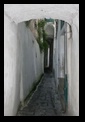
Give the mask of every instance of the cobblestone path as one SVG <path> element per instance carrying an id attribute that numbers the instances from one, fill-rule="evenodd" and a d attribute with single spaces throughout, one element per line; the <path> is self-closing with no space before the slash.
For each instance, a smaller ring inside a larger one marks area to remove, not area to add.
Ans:
<path id="1" fill-rule="evenodd" d="M 17 116 L 62 116 L 61 107 L 61 106 L 58 94 L 56 92 L 55 87 L 56 89 L 54 79 L 52 74 L 45 74 L 43 79 L 38 86 L 36 91 L 34 93 L 32 97 L 29 102 L 28 102 L 26 106 L 23 107 L 23 109 L 19 110 Z"/>

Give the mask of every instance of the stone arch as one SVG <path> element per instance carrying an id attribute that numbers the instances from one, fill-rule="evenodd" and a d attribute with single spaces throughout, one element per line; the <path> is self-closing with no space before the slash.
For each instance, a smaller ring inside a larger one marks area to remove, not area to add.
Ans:
<path id="1" fill-rule="evenodd" d="M 49 18 L 50 17 L 54 19 L 58 19 L 63 20 L 69 23 L 70 24 L 72 24 L 73 19 L 77 14 L 79 9 L 79 5 L 78 4 L 74 5 L 76 4 L 42 4 L 44 5 L 40 4 L 10 4 L 12 5 L 8 4 L 5 4 L 4 6 L 4 10 L 5 14 L 7 14 L 11 19 L 13 21 L 17 24 L 17 23 L 28 20 L 33 19 L 45 18 L 45 17 Z"/>

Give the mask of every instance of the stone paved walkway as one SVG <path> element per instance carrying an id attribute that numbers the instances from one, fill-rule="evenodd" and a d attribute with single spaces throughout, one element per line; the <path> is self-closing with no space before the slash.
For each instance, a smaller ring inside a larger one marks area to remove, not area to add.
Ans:
<path id="1" fill-rule="evenodd" d="M 62 116 L 61 109 L 61 105 L 60 103 L 58 94 L 56 94 L 55 88 L 55 84 L 54 79 L 52 74 L 45 74 L 44 78 L 43 79 L 37 88 L 37 89 L 33 95 L 33 96 L 30 100 L 28 104 L 21 110 L 19 110 L 17 116 Z"/>

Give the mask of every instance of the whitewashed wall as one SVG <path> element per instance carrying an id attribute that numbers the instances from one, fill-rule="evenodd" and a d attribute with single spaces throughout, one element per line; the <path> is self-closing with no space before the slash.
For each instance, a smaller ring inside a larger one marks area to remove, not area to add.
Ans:
<path id="1" fill-rule="evenodd" d="M 68 112 L 67 114 L 71 116 L 79 116 L 79 21 L 78 23 L 79 19 L 79 15 L 78 15 L 76 16 L 75 16 L 73 20 L 73 24 L 71 25 L 72 29 L 72 36 L 71 34 L 70 36 L 71 33 L 69 33 L 71 30 L 69 29 L 69 25 L 67 25 L 67 35 L 64 36 L 68 36 L 64 38 L 66 39 L 67 37 L 67 45 L 66 43 L 67 47 L 67 64 L 66 62 L 67 67 L 67 71 L 66 71 L 68 79 L 68 108 L 67 112 Z M 57 88 L 58 86 L 58 79 L 59 75 L 61 78 L 62 69 L 60 72 L 60 65 L 62 68 L 62 62 L 61 64 L 62 60 L 58 60 L 60 55 L 61 58 L 63 56 L 60 53 L 62 52 L 62 48 L 60 48 L 60 44 L 63 39 L 61 35 L 62 32 L 60 32 L 59 27 L 58 25 L 58 31 L 57 36 L 58 34 L 57 41 L 55 36 L 54 41 L 54 56 L 53 61 L 54 59 L 54 64 L 55 78 L 57 82 Z M 59 21 L 58 24 L 59 26 Z M 58 67 L 59 65 L 59 69 Z"/>
<path id="2" fill-rule="evenodd" d="M 25 23 L 20 23 L 17 25 L 14 23 L 9 21 L 11 20 L 5 15 L 4 18 L 4 115 L 7 116 L 12 116 L 16 115 L 17 110 L 19 106 L 20 102 L 24 100 L 28 94 L 32 86 L 32 83 L 37 81 L 42 73 L 43 73 L 44 69 L 43 64 L 43 54 L 40 53 L 40 50 L 38 44 L 32 34 L 30 30 L 26 28 Z"/>
<path id="3" fill-rule="evenodd" d="M 72 29 L 72 33 L 69 27 L 69 25 L 67 25 L 67 33 L 68 31 L 67 36 L 67 67 L 68 83 L 68 115 L 75 116 L 79 116 L 79 21 L 78 23 L 79 19 L 79 16 L 78 15 L 74 17 L 72 27 L 71 25 Z"/>
<path id="4" fill-rule="evenodd" d="M 40 76 L 42 73 L 42 56 L 40 52 L 39 46 L 37 42 L 33 36 L 33 35 L 30 30 L 30 29 L 27 28 L 24 22 L 20 23 L 19 22 L 18 29 L 18 38 L 20 42 L 21 46 L 21 52 L 20 50 L 21 54 L 20 52 L 21 56 L 21 89 L 20 100 L 23 101 L 28 94 L 28 93 L 30 90 L 32 86 L 32 83 L 38 80 Z"/>
<path id="5" fill-rule="evenodd" d="M 67 36 L 67 69 L 68 83 L 68 112 L 72 111 L 71 110 L 71 102 L 72 104 L 71 100 L 72 101 L 71 88 L 72 87 L 71 82 L 71 54 L 72 46 L 71 48 L 72 42 L 72 34 L 69 26 L 67 23 L 67 33 L 68 31 Z M 71 114 L 71 113 L 70 112 L 70 114 Z"/>
<path id="6" fill-rule="evenodd" d="M 55 78 L 57 83 L 57 88 L 59 83 L 58 78 L 64 78 L 64 36 L 63 32 L 65 27 L 62 28 L 62 30 L 60 29 L 61 25 L 61 23 L 58 19 L 57 23 L 58 25 L 57 37 L 56 34 L 56 30 L 54 30 L 55 35 L 54 33 L 55 37 L 54 35 L 54 54 L 53 58 L 54 56 L 53 60 L 55 60 L 53 62 L 55 74 Z"/>
<path id="7" fill-rule="evenodd" d="M 58 56 L 59 61 L 58 59 L 59 63 L 58 64 L 59 70 L 58 75 L 59 73 L 58 77 L 60 78 L 64 78 L 64 71 L 65 69 L 64 70 L 65 66 L 64 62 L 65 64 L 64 59 L 65 58 L 64 51 L 64 35 L 62 35 L 60 36 L 59 45 L 59 58 Z"/>
<path id="8" fill-rule="evenodd" d="M 15 115 L 18 107 L 19 106 L 20 98 L 20 69 L 21 71 L 20 66 L 20 48 L 19 41 L 17 39 L 17 27 L 15 23 L 9 21 L 11 20 L 6 16 L 4 16 L 4 115 L 6 116 Z"/>
<path id="9" fill-rule="evenodd" d="M 73 20 L 72 29 L 72 33 L 73 31 L 72 35 L 73 41 L 72 39 L 71 48 L 71 107 L 70 105 L 71 110 L 71 114 L 75 116 L 79 116 L 79 19 L 78 14 Z"/>

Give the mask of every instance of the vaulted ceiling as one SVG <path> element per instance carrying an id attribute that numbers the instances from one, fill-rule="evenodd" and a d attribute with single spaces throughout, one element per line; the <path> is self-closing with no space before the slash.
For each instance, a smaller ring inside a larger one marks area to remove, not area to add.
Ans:
<path id="1" fill-rule="evenodd" d="M 12 20 L 10 21 L 14 21 L 16 24 L 20 22 L 32 19 L 36 19 L 47 18 L 45 17 L 50 18 L 63 20 L 69 23 L 70 24 L 72 23 L 72 19 L 76 16 L 79 11 L 79 4 L 4 4 L 4 13 Z"/>

